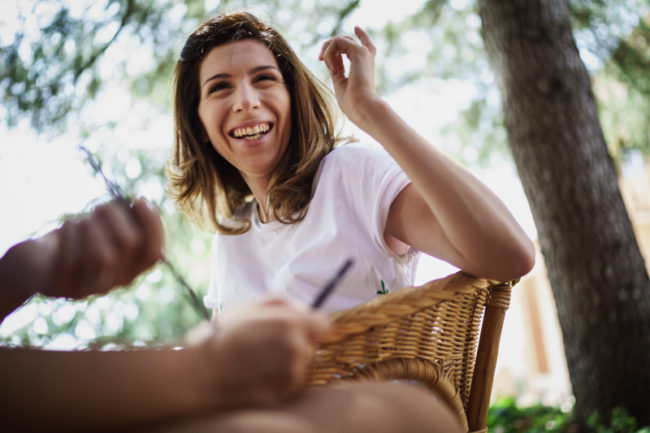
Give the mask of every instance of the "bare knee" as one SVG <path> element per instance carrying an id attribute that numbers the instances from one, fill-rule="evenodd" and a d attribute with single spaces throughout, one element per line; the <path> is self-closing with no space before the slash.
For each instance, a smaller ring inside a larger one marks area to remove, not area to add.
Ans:
<path id="1" fill-rule="evenodd" d="M 260 432 L 271 433 L 321 433 L 310 421 L 296 416 L 290 412 L 282 410 L 243 410 L 220 416 L 216 419 L 212 426 L 213 430 L 222 433 L 256 433 Z"/>
<path id="2" fill-rule="evenodd" d="M 454 433 L 462 431 L 454 416 L 444 403 L 428 392 L 411 385 L 396 383 L 357 383 L 322 387 L 309 389 L 302 398 L 297 401 L 288 409 L 299 417 L 303 417 L 323 431 L 330 431 L 351 433 L 372 431 L 373 433 L 408 432 L 416 433 L 420 432 L 433 433 L 439 432 Z"/>
<path id="3" fill-rule="evenodd" d="M 377 425 L 373 427 L 375 432 L 387 432 L 408 431 L 414 433 L 420 432 L 433 433 L 460 433 L 462 430 L 454 415 L 444 402 L 426 390 L 413 385 L 393 382 L 389 383 L 369 383 L 361 385 L 361 391 L 372 399 L 368 404 L 376 407 L 373 413 L 377 413 L 375 421 Z"/>
<path id="4" fill-rule="evenodd" d="M 456 417 L 445 403 L 426 389 L 404 383 L 374 383 L 368 388 L 369 392 L 382 399 L 393 408 L 393 415 L 398 417 L 402 423 L 401 428 L 408 432 L 447 433 L 459 433 L 463 431 Z"/>

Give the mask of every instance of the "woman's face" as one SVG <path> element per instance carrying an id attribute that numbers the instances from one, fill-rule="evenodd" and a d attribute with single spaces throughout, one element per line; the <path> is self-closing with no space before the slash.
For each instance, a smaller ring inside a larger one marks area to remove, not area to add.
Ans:
<path id="1" fill-rule="evenodd" d="M 268 181 L 278 162 L 286 149 L 290 135 L 290 122 L 291 106 L 289 93 L 272 52 L 260 41 L 248 39 L 228 43 L 213 48 L 202 61 L 199 71 L 200 99 L 198 113 L 206 134 L 203 138 L 210 141 L 218 153 L 239 170 L 246 182 Z"/>

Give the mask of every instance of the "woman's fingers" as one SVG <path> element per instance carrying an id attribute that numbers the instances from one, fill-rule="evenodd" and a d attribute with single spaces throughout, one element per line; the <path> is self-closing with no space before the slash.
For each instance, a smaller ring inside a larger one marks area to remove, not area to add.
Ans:
<path id="1" fill-rule="evenodd" d="M 134 255 L 134 251 L 142 241 L 143 237 L 131 215 L 129 215 L 130 211 L 126 206 L 116 202 L 98 206 L 95 211 L 98 217 L 106 226 L 106 231 L 109 235 L 118 251 L 123 255 Z"/>
<path id="2" fill-rule="evenodd" d="M 116 286 L 128 285 L 136 276 L 156 263 L 162 256 L 163 235 L 162 224 L 157 214 L 143 199 L 135 202 L 133 208 L 116 201 L 99 206 L 90 214 L 76 221 L 67 221 L 55 232 L 56 246 L 52 252 L 55 266 L 48 267 L 43 289 L 47 295 L 80 298 L 95 293 L 103 293 Z"/>
<path id="3" fill-rule="evenodd" d="M 89 218 L 79 221 L 79 247 L 76 252 L 77 258 L 78 286 L 73 288 L 73 297 L 81 297 L 106 291 L 117 283 L 117 272 L 120 261 L 120 253 L 116 247 L 111 233 L 107 230 L 104 222 L 96 214 Z"/>
<path id="4" fill-rule="evenodd" d="M 350 35 L 339 36 L 329 39 L 323 43 L 319 57 L 320 60 L 324 61 L 333 76 L 341 75 L 345 74 L 342 56 L 345 55 L 353 62 L 367 52 L 373 60 L 376 53 L 376 49 L 369 36 L 362 28 L 356 26 L 354 30 L 357 38 Z"/>
<path id="5" fill-rule="evenodd" d="M 319 60 L 324 60 L 324 53 L 329 45 L 331 44 L 331 39 L 327 39 L 323 44 L 321 50 L 319 54 Z"/>
<path id="6" fill-rule="evenodd" d="M 50 263 L 54 263 L 54 266 L 46 266 L 44 271 L 45 275 L 43 286 L 38 289 L 48 295 L 61 296 L 66 296 L 71 287 L 76 287 L 78 277 L 76 264 L 80 241 L 79 240 L 77 222 L 68 220 L 64 222 L 62 226 L 54 232 L 56 236 L 55 248 L 50 253 Z"/>
<path id="7" fill-rule="evenodd" d="M 362 44 L 363 45 L 371 52 L 373 56 L 376 54 L 376 48 L 372 42 L 368 34 L 361 27 L 357 26 L 355 26 L 354 30 L 355 34 L 359 39 Z"/>
<path id="8" fill-rule="evenodd" d="M 321 58 L 325 63 L 332 75 L 333 76 L 344 73 L 344 68 L 342 56 L 343 54 L 347 54 L 347 50 L 350 48 L 351 42 L 341 37 L 337 37 L 327 41 L 323 47 Z"/>
<path id="9" fill-rule="evenodd" d="M 95 221 L 105 238 L 106 247 L 111 252 L 117 255 L 117 260 L 113 262 L 105 262 L 103 272 L 111 274 L 114 278 L 112 284 L 117 286 L 130 284 L 136 276 L 156 263 L 162 256 L 162 246 L 163 240 L 162 225 L 157 213 L 148 205 L 144 199 L 138 199 L 131 208 L 119 202 L 113 202 L 97 208 Z M 111 287 L 99 286 L 98 288 L 107 289 Z"/>
<path id="10" fill-rule="evenodd" d="M 128 284 L 135 276 L 131 269 L 134 263 L 136 263 L 140 260 L 139 253 L 140 246 L 145 238 L 139 229 L 138 224 L 130 214 L 129 208 L 121 203 L 114 202 L 100 206 L 95 211 L 97 218 L 97 223 L 102 225 L 99 229 L 105 234 L 106 248 L 116 255 L 116 259 L 115 263 L 107 263 L 105 268 L 102 272 L 114 274 L 114 285 L 121 285 Z M 108 268 L 111 264 L 114 269 Z"/>
<path id="11" fill-rule="evenodd" d="M 135 201 L 132 207 L 132 212 L 138 224 L 141 231 L 142 239 L 142 248 L 140 248 L 141 258 L 138 262 L 139 266 L 136 270 L 138 273 L 156 264 L 162 257 L 164 241 L 162 223 L 158 214 L 148 203 L 145 199 L 142 198 Z"/>

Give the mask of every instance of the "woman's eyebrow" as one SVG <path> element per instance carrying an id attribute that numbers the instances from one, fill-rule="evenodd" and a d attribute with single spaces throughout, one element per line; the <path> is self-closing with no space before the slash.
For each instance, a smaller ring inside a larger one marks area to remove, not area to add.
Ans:
<path id="1" fill-rule="evenodd" d="M 273 69 L 279 72 L 279 70 L 276 66 L 272 65 L 261 65 L 253 68 L 248 71 L 250 75 L 266 70 Z M 207 78 L 204 82 L 202 86 L 204 86 L 209 82 L 216 79 L 229 78 L 233 76 L 228 73 L 218 73 Z"/>
<path id="2" fill-rule="evenodd" d="M 274 69 L 279 72 L 278 68 L 276 66 L 272 65 L 260 65 L 249 70 L 249 74 L 253 74 L 266 70 L 270 69 Z"/>
<path id="3" fill-rule="evenodd" d="M 211 76 L 207 78 L 204 82 L 202 86 L 204 86 L 211 81 L 217 79 L 225 78 L 229 78 L 233 76 L 232 75 L 227 73 L 218 73 L 216 74 Z"/>

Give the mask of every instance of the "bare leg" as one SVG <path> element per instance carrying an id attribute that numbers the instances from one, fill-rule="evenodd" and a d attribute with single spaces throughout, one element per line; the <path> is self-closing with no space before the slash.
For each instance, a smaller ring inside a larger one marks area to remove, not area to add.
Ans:
<path id="1" fill-rule="evenodd" d="M 423 389 L 404 383 L 358 383 L 317 389 L 313 389 L 288 409 L 299 418 L 310 420 L 315 426 L 324 427 L 321 431 L 349 433 L 360 432 L 387 433 L 396 432 L 425 433 L 453 433 L 461 431 L 450 410 L 439 400 Z"/>
<path id="2" fill-rule="evenodd" d="M 275 408 L 244 409 L 190 420 L 147 431 L 152 433 L 207 432 L 230 433 L 324 433 L 328 432 L 345 433 L 369 432 L 378 433 L 407 432 L 414 433 L 453 433 L 462 432 L 448 408 L 441 402 L 427 392 L 411 385 L 399 383 L 360 383 L 306 389 L 297 399 Z"/>

